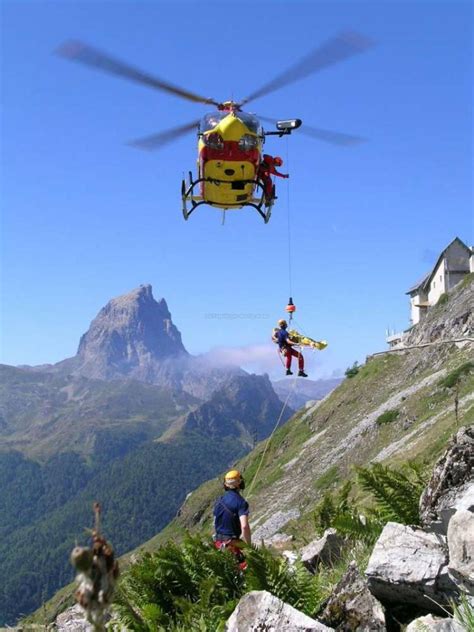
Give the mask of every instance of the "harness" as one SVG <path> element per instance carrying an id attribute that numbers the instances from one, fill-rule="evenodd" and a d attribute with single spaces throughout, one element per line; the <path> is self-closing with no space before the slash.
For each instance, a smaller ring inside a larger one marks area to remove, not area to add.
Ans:
<path id="1" fill-rule="evenodd" d="M 234 537 L 217 534 L 213 537 L 215 548 L 219 550 L 227 550 L 234 555 L 241 571 L 247 569 L 247 563 L 245 560 L 245 556 L 241 548 L 241 541 L 239 537 Z M 224 510 L 234 518 L 238 518 L 237 514 L 229 509 L 222 499 L 219 499 L 218 505 L 223 507 Z"/>
<path id="2" fill-rule="evenodd" d="M 238 516 L 234 511 L 230 510 L 228 506 L 223 502 L 222 497 L 220 500 L 219 498 L 218 506 L 221 506 L 228 514 L 232 516 L 233 519 L 237 518 L 238 520 Z M 230 542 L 233 540 L 239 540 L 238 536 L 233 537 L 225 536 L 223 536 L 229 538 L 225 541 L 221 540 L 218 541 L 225 542 Z"/>

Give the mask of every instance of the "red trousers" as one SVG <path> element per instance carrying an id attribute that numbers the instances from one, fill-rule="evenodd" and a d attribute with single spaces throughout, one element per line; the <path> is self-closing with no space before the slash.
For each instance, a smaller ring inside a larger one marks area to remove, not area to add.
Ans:
<path id="1" fill-rule="evenodd" d="M 273 182 L 269 172 L 267 171 L 263 171 L 259 173 L 259 176 L 262 181 L 265 193 L 265 195 L 269 200 L 272 196 L 273 190 Z"/>
<path id="2" fill-rule="evenodd" d="M 227 549 L 234 555 L 239 566 L 240 570 L 246 570 L 247 564 L 244 553 L 238 545 L 233 543 L 234 541 L 231 540 L 227 541 L 215 540 L 214 545 L 216 549 L 221 550 Z"/>
<path id="3" fill-rule="evenodd" d="M 304 359 L 302 353 L 290 346 L 284 347 L 283 353 L 286 358 L 286 369 L 291 369 L 292 357 L 298 357 L 298 367 L 300 371 L 304 370 Z"/>

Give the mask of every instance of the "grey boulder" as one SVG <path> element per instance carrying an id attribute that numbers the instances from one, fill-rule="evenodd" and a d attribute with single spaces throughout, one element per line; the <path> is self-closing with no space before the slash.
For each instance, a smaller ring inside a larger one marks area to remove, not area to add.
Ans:
<path id="1" fill-rule="evenodd" d="M 448 525 L 450 519 L 459 508 L 474 511 L 474 425 L 460 429 L 445 452 L 436 464 L 431 478 L 420 499 L 420 514 L 423 525 L 440 533 L 446 534 Z"/>
<path id="2" fill-rule="evenodd" d="M 332 626 L 337 630 L 356 630 L 360 632 L 382 632 L 386 630 L 384 609 L 380 602 L 370 593 L 366 580 L 360 573 L 355 562 L 351 562 L 347 571 L 337 585 L 320 617 L 324 623 Z"/>
<path id="3" fill-rule="evenodd" d="M 405 525 L 389 522 L 385 526 L 372 552 L 366 572 L 370 592 L 383 603 L 394 604 L 410 604 L 431 612 L 443 614 L 443 605 L 456 595 L 457 589 L 447 573 L 447 549 L 444 537 L 434 533 L 430 533 Z"/>
<path id="4" fill-rule="evenodd" d="M 471 595 L 474 595 L 474 513 L 467 510 L 458 510 L 451 519 L 448 526 L 447 538 L 449 554 L 449 561 L 448 570 L 450 575 L 454 580 L 456 584 Z"/>
<path id="5" fill-rule="evenodd" d="M 420 617 L 411 622 L 407 627 L 405 632 L 465 632 L 465 627 L 455 620 L 451 618 L 436 618 L 431 615 Z"/>
<path id="6" fill-rule="evenodd" d="M 55 621 L 55 630 L 58 632 L 92 632 L 92 627 L 86 620 L 84 611 L 80 605 L 76 604 L 62 613 L 58 615 Z"/>
<path id="7" fill-rule="evenodd" d="M 225 632 L 324 632 L 332 629 L 309 617 L 266 591 L 252 591 L 243 596 L 232 614 L 226 623 Z"/>
<path id="8" fill-rule="evenodd" d="M 302 562 L 311 572 L 315 572 L 319 564 L 332 565 L 336 561 L 340 559 L 342 549 L 344 541 L 337 533 L 335 529 L 328 529 L 321 538 L 313 541 L 301 549 L 300 553 Z"/>

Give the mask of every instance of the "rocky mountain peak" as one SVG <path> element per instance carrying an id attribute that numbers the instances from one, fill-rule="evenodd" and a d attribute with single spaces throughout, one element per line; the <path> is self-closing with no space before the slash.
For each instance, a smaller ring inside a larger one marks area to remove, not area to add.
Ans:
<path id="1" fill-rule="evenodd" d="M 187 356 L 179 331 L 173 323 L 166 301 L 162 299 L 156 301 L 153 296 L 151 285 L 147 284 L 134 289 L 128 293 L 110 300 L 99 312 L 92 322 L 88 330 L 81 338 L 75 360 L 81 374 L 100 379 L 110 379 L 118 377 L 132 377 L 147 381 L 163 361 L 172 358 Z"/>

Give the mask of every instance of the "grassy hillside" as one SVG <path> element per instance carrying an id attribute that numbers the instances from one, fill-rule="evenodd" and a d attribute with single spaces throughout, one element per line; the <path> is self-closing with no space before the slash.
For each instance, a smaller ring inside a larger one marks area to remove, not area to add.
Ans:
<path id="1" fill-rule="evenodd" d="M 108 382 L 80 377 L 64 376 L 44 371 L 33 371 L 0 364 L 0 448 L 2 452 L 15 450 L 35 460 L 45 462 L 54 454 L 71 451 L 89 457 L 100 454 L 100 458 L 114 457 L 126 452 L 137 444 L 161 435 L 177 416 L 188 411 L 199 402 L 188 394 L 133 381 L 116 381 Z M 107 436 L 107 441 L 102 440 L 105 432 Z"/>
<path id="2" fill-rule="evenodd" d="M 419 351 L 407 357 L 384 356 L 368 362 L 354 378 L 345 380 L 326 400 L 306 411 L 298 413 L 283 427 L 276 432 L 269 444 L 263 461 L 264 441 L 236 465 L 244 472 L 249 490 L 246 494 L 251 506 L 254 537 L 268 537 L 280 531 L 295 535 L 296 545 L 313 536 L 306 526 L 317 502 L 325 491 L 352 477 L 352 466 L 380 460 L 386 463 L 403 462 L 411 459 L 431 463 L 439 456 L 456 427 L 453 393 L 441 385 L 442 378 L 469 360 L 467 351 L 447 352 L 446 367 L 435 371 L 424 367 Z M 220 481 L 214 480 L 204 484 L 187 499 L 179 516 L 162 532 L 143 547 L 151 551 L 168 538 L 173 538 L 187 529 L 211 532 L 211 506 L 220 489 Z M 460 423 L 467 425 L 474 423 L 474 374 L 464 377 L 459 391 L 460 405 Z M 387 411 L 399 412 L 392 421 L 380 424 L 376 421 Z M 402 388 L 401 379 L 418 362 L 421 371 L 412 373 Z M 271 527 L 265 523 L 278 511 L 279 520 Z"/>

